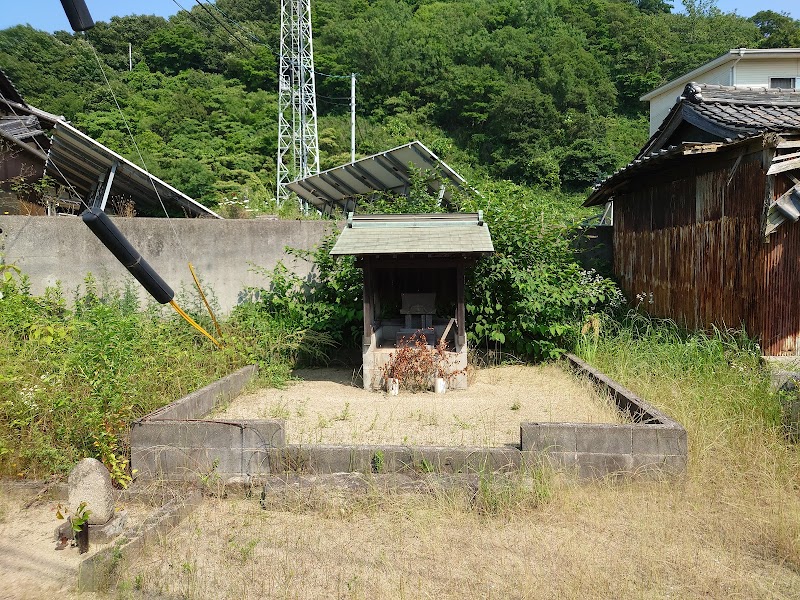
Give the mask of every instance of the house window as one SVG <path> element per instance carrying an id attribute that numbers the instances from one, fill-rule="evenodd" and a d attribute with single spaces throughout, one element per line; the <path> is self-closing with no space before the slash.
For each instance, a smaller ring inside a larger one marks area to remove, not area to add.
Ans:
<path id="1" fill-rule="evenodd" d="M 796 78 L 790 78 L 774 77 L 770 79 L 770 88 L 790 89 L 794 89 L 796 86 Z"/>

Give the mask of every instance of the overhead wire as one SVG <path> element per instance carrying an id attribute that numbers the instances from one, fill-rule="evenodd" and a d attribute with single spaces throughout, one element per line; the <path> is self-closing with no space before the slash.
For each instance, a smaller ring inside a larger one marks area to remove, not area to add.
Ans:
<path id="1" fill-rule="evenodd" d="M 244 33 L 250 37 L 251 41 L 264 45 L 275 57 L 277 54 L 269 44 L 252 32 L 246 29 L 240 24 L 229 16 L 216 5 L 215 3 L 209 5 L 224 17 L 228 22 L 232 24 Z"/>
<path id="2" fill-rule="evenodd" d="M 129 124 L 106 75 L 98 55 L 93 45 L 86 40 L 93 53 L 104 81 L 111 95 L 141 162 L 142 167 L 146 173 L 171 229 L 185 261 L 189 264 L 189 268 L 199 292 L 221 337 L 221 331 L 213 312 L 203 292 L 198 279 L 179 236 L 156 185 L 154 179 L 147 166 L 146 162 L 133 134 Z M 217 340 L 183 310 L 173 298 L 169 303 L 178 314 L 193 327 L 213 342 L 216 346 L 221 348 L 223 344 Z"/>
<path id="3" fill-rule="evenodd" d="M 196 4 L 198 5 L 217 23 L 240 45 L 248 52 L 255 57 L 258 56 L 253 52 L 251 48 L 247 47 L 242 40 L 231 31 L 208 9 L 206 5 L 200 2 L 200 0 L 195 0 Z"/>
<path id="4" fill-rule="evenodd" d="M 200 0 L 193 0 L 200 6 L 211 15 L 211 13 L 207 7 L 210 6 L 219 13 L 231 24 L 250 37 L 251 41 L 263 45 L 272 53 L 275 58 L 279 58 L 279 53 L 274 50 L 269 44 L 260 37 L 251 31 L 245 28 L 239 23 L 230 17 L 216 5 L 216 3 L 203 2 Z M 354 75 L 359 76 L 358 72 L 345 75 L 340 75 L 327 73 L 314 69 L 313 72 L 316 75 L 329 78 L 340 79 L 349 79 Z M 172 0 L 184 11 L 187 10 L 178 4 L 176 0 Z M 215 19 L 221 26 L 222 24 L 219 20 Z M 226 27 L 226 31 L 230 32 Z"/>
<path id="5" fill-rule="evenodd" d="M 109 91 L 120 115 L 130 138 L 140 160 L 142 167 L 147 174 L 148 178 L 165 215 L 184 258 L 188 263 L 188 256 L 181 242 L 176 229 L 170 217 L 153 178 L 147 166 L 146 162 L 133 134 L 128 121 L 120 106 L 115 93 L 106 75 L 98 55 L 93 45 L 87 40 L 86 40 L 94 55 L 98 68 Z"/>
<path id="6" fill-rule="evenodd" d="M 211 34 L 224 43 L 225 43 L 230 41 L 216 31 L 211 25 L 200 19 L 191 11 L 186 8 L 176 0 L 171 0 L 181 11 L 186 12 L 188 16 L 193 22 L 202 27 Z M 253 56 L 256 56 L 251 50 L 245 47 Z"/>

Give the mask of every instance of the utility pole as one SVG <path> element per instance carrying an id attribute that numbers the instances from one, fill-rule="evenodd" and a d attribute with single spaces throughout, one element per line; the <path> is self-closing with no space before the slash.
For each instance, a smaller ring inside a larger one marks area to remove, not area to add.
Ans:
<path id="1" fill-rule="evenodd" d="M 311 0 L 281 0 L 281 14 L 278 105 L 278 142 L 276 199 L 279 206 L 288 198 L 290 193 L 286 185 L 292 181 L 319 173 L 319 157 L 311 14 Z M 307 210 L 306 204 L 301 201 L 301 210 Z"/>
<path id="2" fill-rule="evenodd" d="M 132 71 L 132 45 L 133 44 L 129 43 L 129 71 Z"/>
<path id="3" fill-rule="evenodd" d="M 356 129 L 355 125 L 356 121 L 356 74 L 352 72 L 351 77 L 351 163 L 355 163 L 356 149 Z"/>

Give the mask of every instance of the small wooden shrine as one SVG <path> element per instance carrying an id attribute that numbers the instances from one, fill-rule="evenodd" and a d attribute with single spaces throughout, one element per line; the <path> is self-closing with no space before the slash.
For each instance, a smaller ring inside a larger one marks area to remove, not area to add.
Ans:
<path id="1" fill-rule="evenodd" d="M 391 356 L 400 345 L 423 340 L 429 346 L 444 345 L 449 375 L 448 388 L 466 389 L 467 350 L 465 322 L 465 269 L 483 255 L 493 254 L 494 250 L 489 231 L 480 213 L 415 214 L 399 215 L 354 215 L 350 212 L 347 224 L 331 251 L 331 255 L 352 255 L 357 257 L 356 265 L 364 271 L 363 311 L 364 315 L 363 350 L 363 379 L 365 389 L 379 390 L 385 386 L 384 375 Z"/>

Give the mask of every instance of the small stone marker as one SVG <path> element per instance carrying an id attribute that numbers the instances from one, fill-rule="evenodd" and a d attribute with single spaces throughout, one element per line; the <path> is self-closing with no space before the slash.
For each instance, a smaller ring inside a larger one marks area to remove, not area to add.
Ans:
<path id="1" fill-rule="evenodd" d="M 86 502 L 86 507 L 90 512 L 88 522 L 94 525 L 102 525 L 109 521 L 114 513 L 114 502 L 110 475 L 104 464 L 93 458 L 85 458 L 78 462 L 69 474 L 68 481 L 68 502 L 70 514 L 74 514 L 81 502 Z"/>

